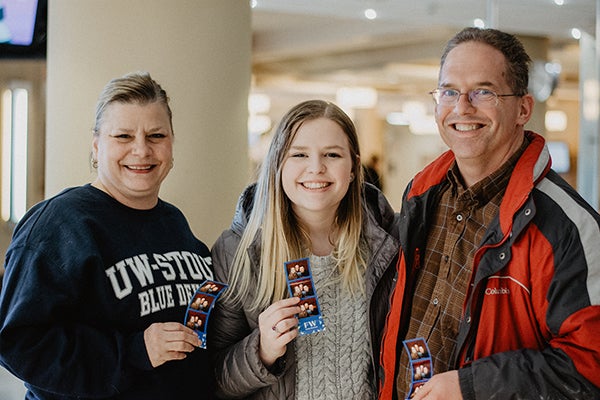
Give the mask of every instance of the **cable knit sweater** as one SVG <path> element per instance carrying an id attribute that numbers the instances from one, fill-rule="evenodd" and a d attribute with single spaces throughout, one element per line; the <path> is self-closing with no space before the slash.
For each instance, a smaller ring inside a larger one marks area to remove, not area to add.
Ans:
<path id="1" fill-rule="evenodd" d="M 367 328 L 367 309 L 366 294 L 357 292 L 350 302 L 349 296 L 342 291 L 340 284 L 336 283 L 339 275 L 335 269 L 335 262 L 332 256 L 319 257 L 312 255 L 310 259 L 313 278 L 326 330 L 317 333 L 299 337 L 296 342 L 296 358 L 297 362 L 296 381 L 296 399 L 301 400 L 319 399 L 324 400 L 336 400 L 345 398 L 358 400 L 375 398 L 374 380 L 369 379 L 370 362 L 370 348 Z"/>

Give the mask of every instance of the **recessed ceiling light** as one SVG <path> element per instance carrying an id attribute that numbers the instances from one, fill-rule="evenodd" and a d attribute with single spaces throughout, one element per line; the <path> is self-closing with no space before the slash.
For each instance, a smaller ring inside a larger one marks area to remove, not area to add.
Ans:
<path id="1" fill-rule="evenodd" d="M 473 22 L 474 27 L 480 28 L 484 28 L 485 27 L 485 23 L 483 19 L 477 18 L 473 20 Z"/>
<path id="2" fill-rule="evenodd" d="M 373 9 L 366 9 L 364 12 L 365 17 L 370 20 L 376 19 L 377 17 L 377 12 Z"/>

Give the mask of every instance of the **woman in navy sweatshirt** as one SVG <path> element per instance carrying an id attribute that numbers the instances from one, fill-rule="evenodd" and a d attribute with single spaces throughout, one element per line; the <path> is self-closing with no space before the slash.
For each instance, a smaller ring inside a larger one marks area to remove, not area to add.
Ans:
<path id="1" fill-rule="evenodd" d="M 97 178 L 90 184 L 67 189 L 57 195 L 34 206 L 17 225 L 5 261 L 6 272 L 0 297 L 0 361 L 5 368 L 24 381 L 28 389 L 26 399 L 157 399 L 195 397 L 200 393 L 211 396 L 212 368 L 195 332 L 182 324 L 189 300 L 200 283 L 213 277 L 209 248 L 193 235 L 186 219 L 176 207 L 158 198 L 160 185 L 173 166 L 173 142 L 172 115 L 165 91 L 146 73 L 133 73 L 109 82 L 99 98 L 93 135 L 92 166 L 97 169 Z"/>

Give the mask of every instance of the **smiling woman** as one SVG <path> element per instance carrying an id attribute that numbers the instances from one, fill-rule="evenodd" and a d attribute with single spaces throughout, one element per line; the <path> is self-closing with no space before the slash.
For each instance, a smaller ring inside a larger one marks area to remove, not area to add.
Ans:
<path id="1" fill-rule="evenodd" d="M 216 353 L 217 393 L 224 398 L 271 399 L 313 399 L 334 400 L 350 398 L 374 398 L 376 394 L 374 363 L 378 356 L 378 346 L 387 296 L 386 285 L 376 285 L 384 274 L 393 274 L 398 244 L 393 210 L 379 189 L 363 183 L 357 132 L 351 119 L 335 104 L 318 99 L 298 103 L 284 115 L 276 130 L 257 182 L 246 189 L 240 198 L 231 229 L 225 230 L 212 249 L 216 278 L 231 284 L 221 304 L 217 303 L 213 317 L 213 343 Z M 315 285 L 305 286 L 289 299 L 285 279 L 296 279 L 309 270 Z M 316 315 L 324 322 L 325 330 L 316 329 L 309 335 L 303 335 L 312 322 L 298 322 Z M 294 264 L 286 270 L 286 262 L 307 257 L 310 268 Z M 319 297 L 318 305 L 306 297 L 309 290 Z M 348 371 L 342 384 L 337 384 L 340 371 Z"/>
<path id="2" fill-rule="evenodd" d="M 282 167 L 282 186 L 291 203 L 291 207 L 294 213 L 300 221 L 304 221 L 307 225 L 318 221 L 319 225 L 333 226 L 337 210 L 342 200 L 347 194 L 350 184 L 354 179 L 353 165 L 356 155 L 351 152 L 348 137 L 337 123 L 327 118 L 317 118 L 303 123 L 298 129 Z M 327 230 L 324 237 L 319 240 L 311 240 L 313 253 L 320 256 L 329 255 L 333 249 L 333 244 L 329 237 L 331 233 Z M 316 230 L 312 229 L 312 234 L 316 236 Z"/>
<path id="3" fill-rule="evenodd" d="M 146 74 L 132 74 L 112 81 L 105 88 L 97 103 L 93 143 L 92 163 L 99 173 L 92 185 L 110 195 L 125 205 L 138 209 L 149 209 L 156 205 L 161 184 L 173 166 L 173 142 L 172 113 L 166 92 Z"/>
<path id="4" fill-rule="evenodd" d="M 201 348 L 197 333 L 182 324 L 191 291 L 213 275 L 208 247 L 193 235 L 186 219 L 178 208 L 159 199 L 160 186 L 172 167 L 173 135 L 170 110 L 165 90 L 146 73 L 135 73 L 109 81 L 98 101 L 93 140 L 92 162 L 98 168 L 98 177 L 92 184 L 66 189 L 57 195 L 32 207 L 17 225 L 7 255 L 3 290 L 0 294 L 0 362 L 28 386 L 27 399 L 41 399 L 50 397 L 144 399 L 190 398 L 196 395 L 196 387 L 184 384 L 192 381 L 204 389 L 203 398 L 211 398 L 213 374 L 207 351 Z"/>
<path id="5" fill-rule="evenodd" d="M 98 176 L 92 185 L 110 195 L 127 206 L 138 209 L 149 209 L 156 205 L 161 184 L 173 166 L 173 135 L 166 106 L 158 102 L 152 102 L 145 105 L 114 102 L 106 107 L 98 128 L 94 131 L 93 148 L 93 161 L 97 167 Z"/>

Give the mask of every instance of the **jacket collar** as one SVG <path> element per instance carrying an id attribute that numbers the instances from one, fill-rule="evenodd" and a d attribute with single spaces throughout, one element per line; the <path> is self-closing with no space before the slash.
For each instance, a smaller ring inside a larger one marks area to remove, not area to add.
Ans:
<path id="1" fill-rule="evenodd" d="M 546 174 L 551 166 L 551 161 L 549 151 L 543 137 L 531 131 L 525 131 L 526 136 L 531 142 L 519 160 L 511 177 L 504 197 L 500 207 L 499 216 L 500 227 L 503 233 L 509 232 L 511 228 L 514 214 L 524 205 L 534 187 Z"/>
<path id="2" fill-rule="evenodd" d="M 509 231 L 511 226 L 513 217 L 517 210 L 522 207 L 535 185 L 543 178 L 551 166 L 550 155 L 543 136 L 531 131 L 525 131 L 525 136 L 529 139 L 530 143 L 517 163 L 515 170 L 519 173 L 513 173 L 509 182 L 499 213 L 501 230 L 505 233 Z M 415 176 L 405 200 L 409 200 L 413 197 L 422 195 L 434 186 L 443 182 L 446 178 L 447 171 L 451 168 L 455 161 L 454 153 L 449 149 Z"/>
<path id="3" fill-rule="evenodd" d="M 234 215 L 231 226 L 231 230 L 238 235 L 241 236 L 248 222 L 249 217 L 252 209 L 256 187 L 256 183 L 254 183 L 248 186 L 247 186 L 238 199 Z"/>

